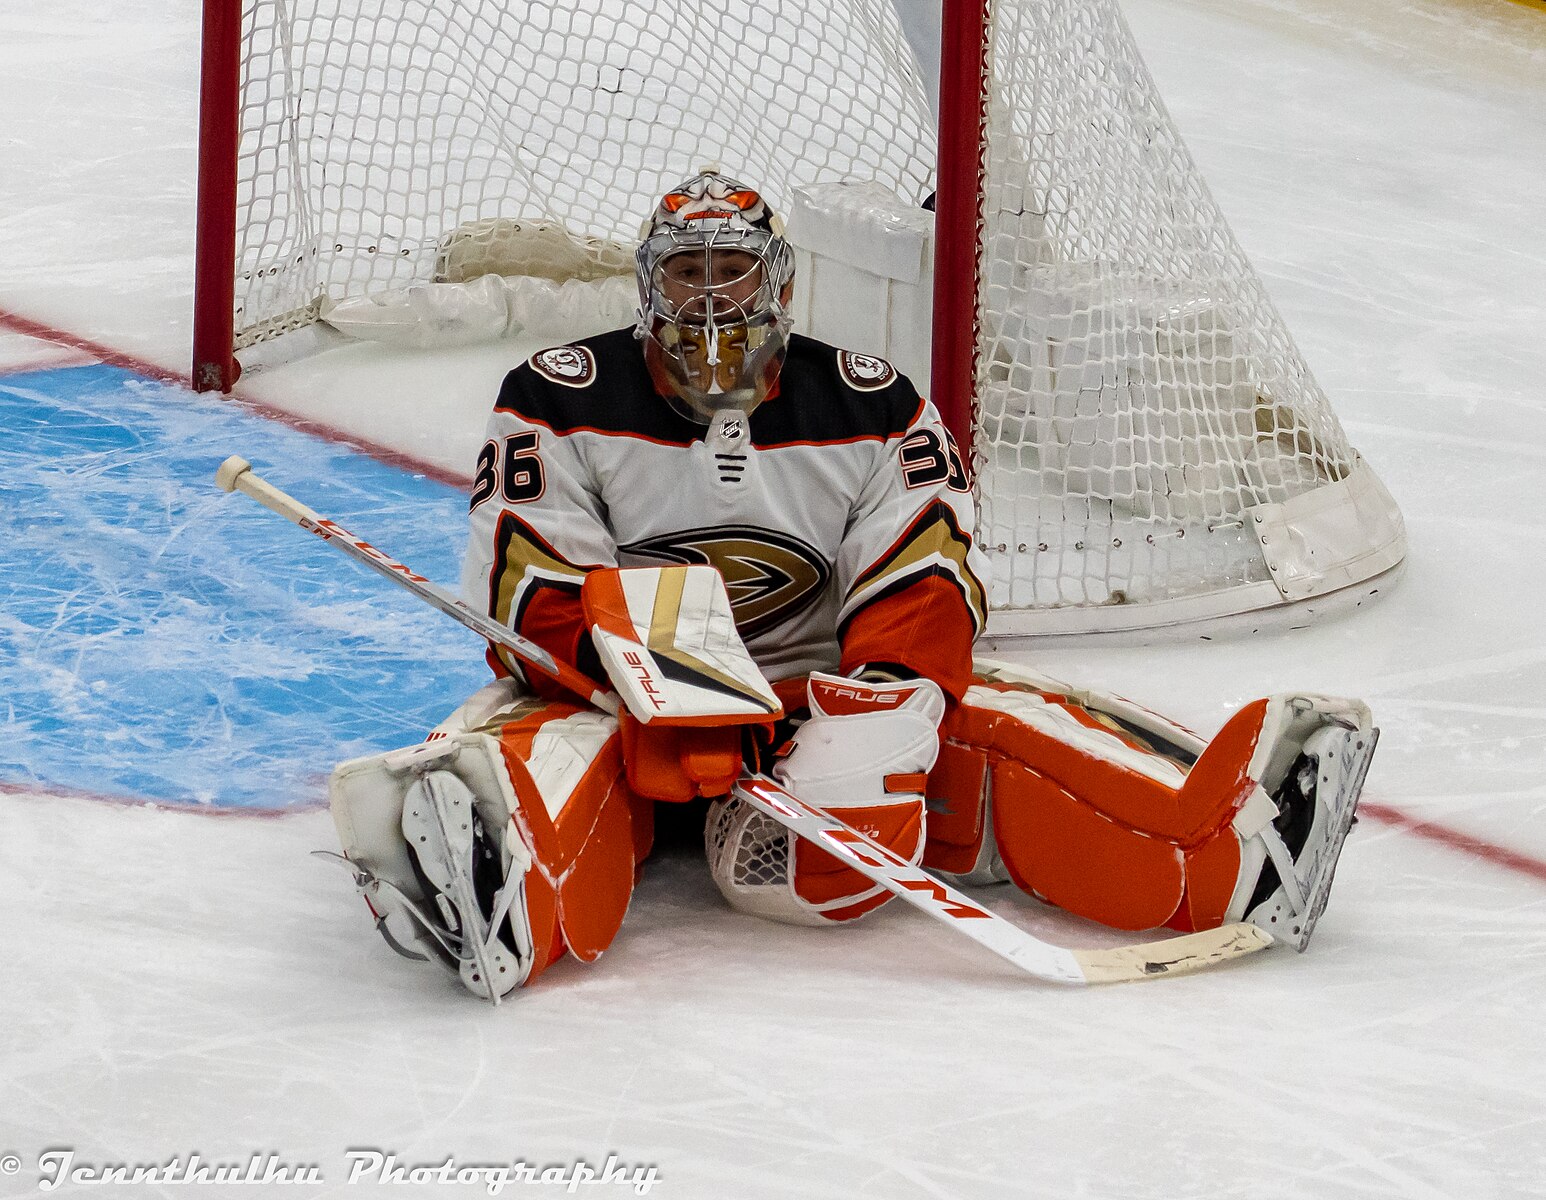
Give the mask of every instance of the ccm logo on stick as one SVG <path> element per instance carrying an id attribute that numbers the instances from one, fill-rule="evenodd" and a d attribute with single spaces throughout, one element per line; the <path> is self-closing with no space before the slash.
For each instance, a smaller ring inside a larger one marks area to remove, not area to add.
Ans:
<path id="1" fill-rule="evenodd" d="M 376 562 L 416 582 L 427 583 L 427 579 L 392 559 L 369 543 L 354 537 L 330 520 L 324 518 L 315 522 L 306 522 L 305 526 L 325 540 L 337 537 L 351 545 Z"/>
<path id="2" fill-rule="evenodd" d="M 953 917 L 960 919 L 980 918 L 992 919 L 991 914 L 984 910 L 960 901 L 951 900 L 945 890 L 937 884 L 926 880 L 899 880 L 898 884 L 907 890 L 926 894 L 939 905 L 940 910 Z"/>
<path id="3" fill-rule="evenodd" d="M 840 856 L 873 868 L 884 868 L 899 865 L 911 873 L 914 869 L 904 860 L 893 861 L 886 857 L 876 858 L 869 852 L 881 849 L 866 842 L 861 835 L 852 830 L 821 830 L 819 836 L 821 840 L 837 850 Z M 905 890 L 926 895 L 943 914 L 958 919 L 991 919 L 991 914 L 968 903 L 952 899 L 941 885 L 927 879 L 905 878 L 893 874 L 889 877 L 897 885 Z"/>

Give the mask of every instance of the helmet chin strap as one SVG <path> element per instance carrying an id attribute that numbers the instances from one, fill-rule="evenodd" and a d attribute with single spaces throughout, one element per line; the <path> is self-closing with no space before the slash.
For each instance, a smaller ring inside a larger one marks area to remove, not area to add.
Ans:
<path id="1" fill-rule="evenodd" d="M 706 339 L 706 362 L 709 369 L 710 384 L 706 394 L 710 396 L 723 395 L 723 390 L 719 382 L 719 367 L 720 363 L 719 344 L 719 328 L 714 316 L 715 303 L 711 297 L 708 307 L 705 329 Z"/>

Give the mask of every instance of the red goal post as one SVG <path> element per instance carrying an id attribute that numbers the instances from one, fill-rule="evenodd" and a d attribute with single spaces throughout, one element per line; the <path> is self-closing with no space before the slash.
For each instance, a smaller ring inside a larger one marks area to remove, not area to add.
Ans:
<path id="1" fill-rule="evenodd" d="M 990 0 L 943 0 L 941 27 L 938 166 L 936 182 L 931 397 L 965 454 L 969 473 L 975 465 L 972 452 L 980 305 L 961 301 L 979 294 L 985 171 L 989 52 Z"/>
<path id="2" fill-rule="evenodd" d="M 190 377 L 196 391 L 229 391 L 240 373 L 234 350 L 234 313 L 238 206 L 238 155 L 241 133 L 239 116 L 242 78 L 242 0 L 206 0 L 203 7 L 194 296 L 193 360 Z"/>

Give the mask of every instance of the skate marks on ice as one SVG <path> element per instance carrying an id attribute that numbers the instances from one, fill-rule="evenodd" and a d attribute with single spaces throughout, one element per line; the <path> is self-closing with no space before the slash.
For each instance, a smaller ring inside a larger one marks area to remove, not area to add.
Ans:
<path id="1" fill-rule="evenodd" d="M 413 742 L 483 680 L 478 640 L 407 597 L 392 595 L 329 550 L 280 527 L 250 505 L 230 502 L 211 482 L 215 466 L 235 447 L 249 454 L 277 479 L 308 490 L 346 518 L 401 549 L 434 579 L 455 581 L 463 541 L 464 499 L 457 490 L 374 461 L 346 448 L 113 367 L 96 365 L 0 378 L 0 418 L 8 434 L 0 445 L 0 573 L 9 585 L 0 621 L 0 786 L 198 806 L 288 810 L 322 803 L 326 773 L 341 759 Z"/>

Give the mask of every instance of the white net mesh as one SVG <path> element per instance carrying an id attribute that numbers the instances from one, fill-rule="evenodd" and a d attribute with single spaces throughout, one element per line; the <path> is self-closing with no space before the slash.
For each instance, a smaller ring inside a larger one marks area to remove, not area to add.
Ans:
<path id="1" fill-rule="evenodd" d="M 817 909 L 796 899 L 788 881 L 792 834 L 778 823 L 737 797 L 710 803 L 705 830 L 705 847 L 710 873 L 725 898 L 738 910 L 781 922 L 820 926 L 827 923 Z"/>
<path id="2" fill-rule="evenodd" d="M 740 800 L 716 801 L 709 810 L 705 836 L 707 857 L 722 885 L 732 889 L 787 888 L 790 833 L 771 818 L 752 809 Z"/>
<path id="3" fill-rule="evenodd" d="M 1348 441 L 1176 134 L 1113 0 L 999 0 L 992 17 L 975 430 L 980 537 L 993 563 L 991 633 L 1134 627 L 1239 612 L 1346 587 L 1399 563 L 1404 546 L 1399 513 Z M 664 189 L 712 161 L 761 188 L 786 213 L 795 186 L 847 179 L 876 181 L 913 206 L 932 191 L 934 131 L 916 61 L 886 0 L 248 0 L 238 218 L 237 347 L 313 322 L 324 304 L 471 273 L 529 252 L 497 242 L 511 230 L 561 229 L 574 246 L 545 245 L 534 276 L 559 277 L 553 262 L 579 263 L 580 279 L 624 271 L 641 220 Z"/>
<path id="4" fill-rule="evenodd" d="M 856 176 L 878 179 L 914 203 L 928 195 L 934 155 L 932 125 L 916 66 L 887 0 L 807 4 L 687 0 L 586 3 L 551 0 L 248 0 L 245 28 L 236 327 L 238 348 L 313 321 L 321 298 L 339 299 L 432 278 L 439 239 L 456 228 L 497 216 L 550 220 L 578 236 L 629 243 L 665 189 L 711 161 L 755 181 L 783 208 L 797 184 Z"/>
<path id="5" fill-rule="evenodd" d="M 978 535 L 998 559 L 994 603 L 1002 607 L 1149 604 L 1271 579 L 1250 511 L 1349 477 L 1357 457 L 1189 157 L 1135 51 L 1114 0 L 1047 0 L 998 6 L 993 30 L 978 398 L 982 510 Z"/>

